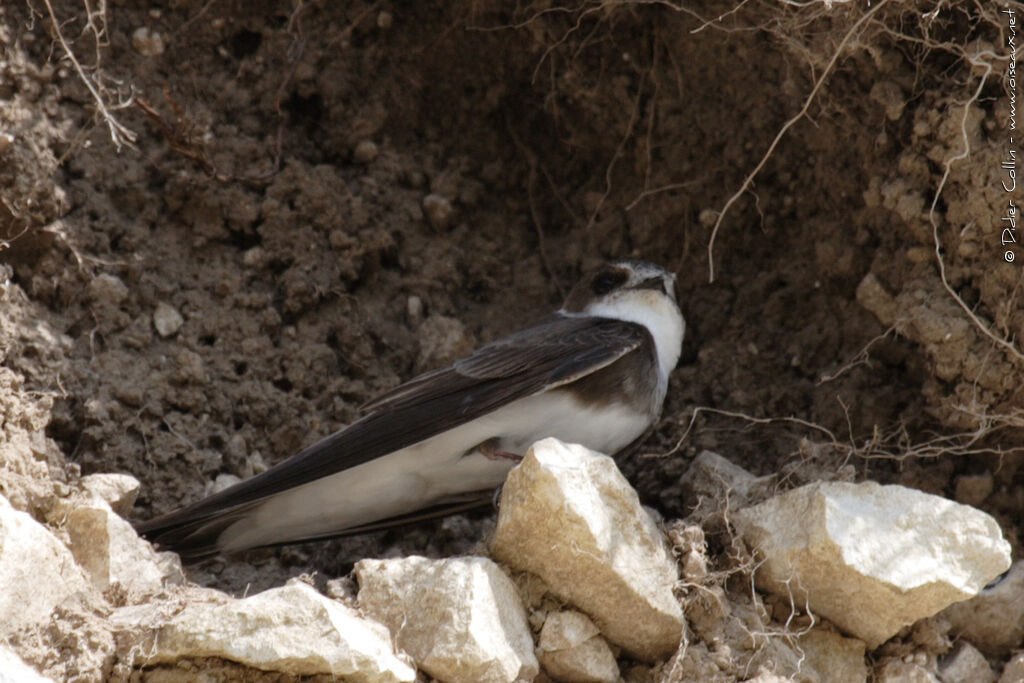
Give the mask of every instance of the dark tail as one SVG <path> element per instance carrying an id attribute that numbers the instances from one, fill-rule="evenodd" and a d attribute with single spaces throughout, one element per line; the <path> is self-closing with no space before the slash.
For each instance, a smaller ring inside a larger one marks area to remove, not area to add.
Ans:
<path id="1" fill-rule="evenodd" d="M 256 504 L 255 502 L 220 511 L 206 512 L 196 512 L 193 505 L 135 525 L 138 534 L 158 546 L 160 550 L 168 550 L 178 553 L 184 560 L 191 561 L 199 560 L 217 554 L 221 550 L 219 540 L 222 533 L 231 526 L 245 517 Z"/>
<path id="2" fill-rule="evenodd" d="M 212 512 L 192 511 L 198 504 L 138 524 L 134 527 L 139 534 L 162 549 L 178 553 L 182 559 L 189 562 L 201 560 L 221 552 L 220 536 L 231 526 L 245 517 L 261 501 L 256 501 L 230 509 Z M 300 538 L 292 538 L 265 544 L 257 547 L 271 547 L 339 538 L 382 530 L 469 511 L 489 504 L 495 499 L 493 490 L 484 490 L 455 495 L 430 507 L 358 526 Z"/>

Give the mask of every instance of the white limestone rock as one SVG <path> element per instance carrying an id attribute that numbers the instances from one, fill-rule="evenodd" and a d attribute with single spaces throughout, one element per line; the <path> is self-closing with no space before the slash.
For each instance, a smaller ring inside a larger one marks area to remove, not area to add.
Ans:
<path id="1" fill-rule="evenodd" d="M 81 480 L 82 487 L 91 494 L 107 503 L 115 513 L 123 517 L 127 517 L 131 510 L 139 493 L 140 485 L 139 481 L 130 475 L 115 473 L 99 473 L 85 476 Z"/>
<path id="2" fill-rule="evenodd" d="M 687 506 L 692 508 L 698 519 L 705 520 L 723 514 L 727 503 L 731 510 L 748 505 L 752 500 L 763 500 L 773 484 L 774 476 L 757 477 L 720 455 L 710 451 L 702 451 L 694 460 L 679 481 L 682 496 Z"/>
<path id="3" fill-rule="evenodd" d="M 1021 683 L 1024 679 L 1024 653 L 1019 653 L 1010 659 L 1004 667 L 998 683 Z"/>
<path id="4" fill-rule="evenodd" d="M 498 566 L 487 558 L 467 557 L 433 560 L 415 556 L 389 560 L 361 560 L 353 570 L 359 583 L 358 605 L 368 614 L 389 627 L 399 647 L 411 655 L 420 669 L 445 683 L 510 683 L 514 681 L 532 681 L 539 671 L 526 614 L 514 585 Z"/>
<path id="5" fill-rule="evenodd" d="M 977 595 L 969 600 L 952 605 L 943 611 L 943 617 L 949 620 L 954 635 L 965 638 L 990 655 L 1003 656 L 1020 647 L 1024 639 L 1024 573 L 1024 560 L 1018 560 L 998 583 L 984 589 Z"/>
<path id="6" fill-rule="evenodd" d="M 962 642 L 953 654 L 942 663 L 939 672 L 939 677 L 942 683 L 995 683 L 996 675 L 982 654 L 968 642 Z"/>
<path id="7" fill-rule="evenodd" d="M 548 614 L 541 630 L 536 651 L 538 658 L 546 673 L 554 679 L 566 683 L 616 683 L 619 679 L 619 669 L 614 655 L 607 643 L 601 636 L 598 628 L 587 616 L 577 611 L 568 610 Z"/>
<path id="8" fill-rule="evenodd" d="M 994 519 L 979 510 L 901 486 L 883 486 L 873 482 L 856 484 L 835 482 L 807 485 L 733 514 L 733 521 L 745 540 L 765 560 L 755 574 L 760 588 L 785 596 L 792 594 L 798 605 L 806 600 L 810 610 L 865 641 L 872 650 L 906 625 L 932 615 L 952 603 L 972 597 L 989 581 L 1010 567 L 1010 548 Z"/>
<path id="9" fill-rule="evenodd" d="M 97 498 L 90 503 L 73 508 L 67 515 L 65 528 L 68 533 L 70 549 L 79 565 L 85 572 L 94 588 L 102 592 L 117 584 L 134 600 L 159 593 L 169 585 L 180 585 L 185 580 L 178 556 L 172 553 L 157 553 L 149 543 L 139 537 L 130 524 L 112 511 L 106 503 Z"/>
<path id="10" fill-rule="evenodd" d="M 51 533 L 28 514 L 14 509 L 4 496 L 0 495 L 0 637 L 10 634 L 22 627 L 47 623 L 54 608 L 75 595 L 87 591 L 87 584 L 70 551 Z"/>
<path id="11" fill-rule="evenodd" d="M 51 678 L 45 677 L 28 665 L 12 650 L 8 646 L 0 644 L 0 683 L 53 683 Z"/>
<path id="12" fill-rule="evenodd" d="M 540 577 L 556 596 L 589 615 L 607 639 L 638 659 L 656 661 L 670 656 L 680 643 L 684 617 L 672 589 L 678 580 L 677 568 L 661 532 L 640 504 L 638 497 L 610 458 L 574 444 L 568 445 L 553 438 L 535 442 L 519 465 L 510 472 L 502 492 L 499 517 L 491 549 L 493 557 L 516 570 L 530 572 Z"/>
<path id="13" fill-rule="evenodd" d="M 779 674 L 772 670 L 765 668 L 761 668 L 755 675 L 745 680 L 745 683 L 795 683 L 794 679 Z"/>
<path id="14" fill-rule="evenodd" d="M 327 598 L 305 583 L 294 579 L 283 587 L 271 589 L 243 600 L 214 595 L 206 601 L 190 600 L 180 612 L 155 604 L 120 608 L 109 618 L 113 628 L 124 632 L 143 631 L 140 639 L 124 642 L 121 655 L 133 660 L 134 667 L 172 662 L 184 658 L 218 657 L 263 670 L 299 676 L 328 675 L 359 683 L 397 683 L 415 681 L 415 669 L 395 654 L 387 628 L 362 617 L 343 603 Z"/>
<path id="15" fill-rule="evenodd" d="M 875 672 L 874 682 L 879 683 L 942 683 L 922 663 L 915 661 L 891 660 Z"/>

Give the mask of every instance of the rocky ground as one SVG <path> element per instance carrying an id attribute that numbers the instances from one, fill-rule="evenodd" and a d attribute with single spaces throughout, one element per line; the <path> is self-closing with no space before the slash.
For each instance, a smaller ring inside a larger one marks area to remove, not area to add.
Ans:
<path id="1" fill-rule="evenodd" d="M 98 556 L 83 554 L 82 539 L 171 509 L 234 477 L 248 477 L 358 417 L 360 404 L 420 371 L 432 368 L 555 307 L 582 270 L 607 257 L 646 257 L 677 271 L 689 330 L 660 425 L 641 447 L 617 461 L 642 503 L 661 517 L 677 552 L 693 667 L 674 667 L 615 652 L 627 680 L 748 679 L 768 671 L 798 679 L 801 661 L 770 647 L 752 665 L 737 632 L 716 642 L 692 605 L 704 594 L 738 615 L 760 614 L 732 512 L 808 483 L 869 481 L 901 485 L 974 507 L 994 518 L 1016 559 L 1021 548 L 1024 327 L 1016 217 L 1015 77 L 1007 46 L 1019 23 L 998 4 L 943 3 L 587 3 L 571 5 L 190 2 L 104 4 L 19 0 L 0 5 L 0 490 L 39 556 L 71 557 L 53 578 L 68 594 L 46 588 L 56 610 L 11 622 L 3 637 L 21 659 L 58 681 L 207 675 L 217 680 L 292 680 L 220 658 L 194 657 L 186 664 L 137 661 L 113 612 L 144 600 L 123 585 L 96 583 Z M 187 569 L 187 579 L 208 589 L 248 596 L 309 574 L 323 593 L 363 558 L 488 554 L 496 517 L 487 511 L 339 542 L 220 558 Z M 973 674 L 1019 681 L 1021 637 L 942 612 L 857 655 L 872 676 L 953 676 L 970 659 Z M 767 598 L 770 608 L 746 629 L 792 635 L 815 610 Z M 743 469 L 726 489 L 695 487 L 706 450 Z M 140 482 L 134 507 L 119 493 L 89 491 L 83 476 L 126 473 Z M 155 568 L 147 587 L 177 577 L 172 558 L 151 556 L 125 540 Z M 189 607 L 200 589 L 169 587 L 169 613 Z M 989 600 L 990 623 L 1016 619 L 1011 598 Z M 708 571 L 687 575 L 685 559 L 699 547 Z M 33 565 L 6 555 L 7 569 L 31 580 Z M 760 482 L 757 497 L 736 497 L 748 476 Z"/>

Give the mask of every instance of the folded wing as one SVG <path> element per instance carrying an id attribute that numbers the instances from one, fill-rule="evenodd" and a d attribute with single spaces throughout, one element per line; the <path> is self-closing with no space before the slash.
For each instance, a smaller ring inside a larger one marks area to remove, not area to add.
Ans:
<path id="1" fill-rule="evenodd" d="M 325 438 L 265 472 L 182 509 L 137 525 L 138 532 L 157 543 L 179 548 L 201 540 L 206 543 L 260 501 L 281 492 L 358 465 L 412 445 L 488 413 L 512 401 L 574 381 L 608 365 L 651 340 L 647 330 L 641 325 L 604 318 L 555 316 L 539 324 L 485 346 L 445 368 L 420 375 L 366 405 L 369 414 L 348 427 Z"/>

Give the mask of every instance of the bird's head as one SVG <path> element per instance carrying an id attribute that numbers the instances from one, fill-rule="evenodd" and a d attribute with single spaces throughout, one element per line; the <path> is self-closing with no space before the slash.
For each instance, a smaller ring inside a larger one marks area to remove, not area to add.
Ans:
<path id="1" fill-rule="evenodd" d="M 658 265 L 638 260 L 609 261 L 585 275 L 569 294 L 562 309 L 569 313 L 589 313 L 588 309 L 594 306 L 641 305 L 646 302 L 653 303 L 659 299 L 666 299 L 677 305 L 676 276 Z"/>
<path id="2" fill-rule="evenodd" d="M 663 375 L 667 377 L 678 361 L 685 328 L 685 323 L 678 304 L 675 275 L 655 264 L 638 260 L 623 260 L 605 263 L 583 277 L 568 295 L 561 312 L 565 315 L 611 318 L 644 325 L 654 339 Z"/>

